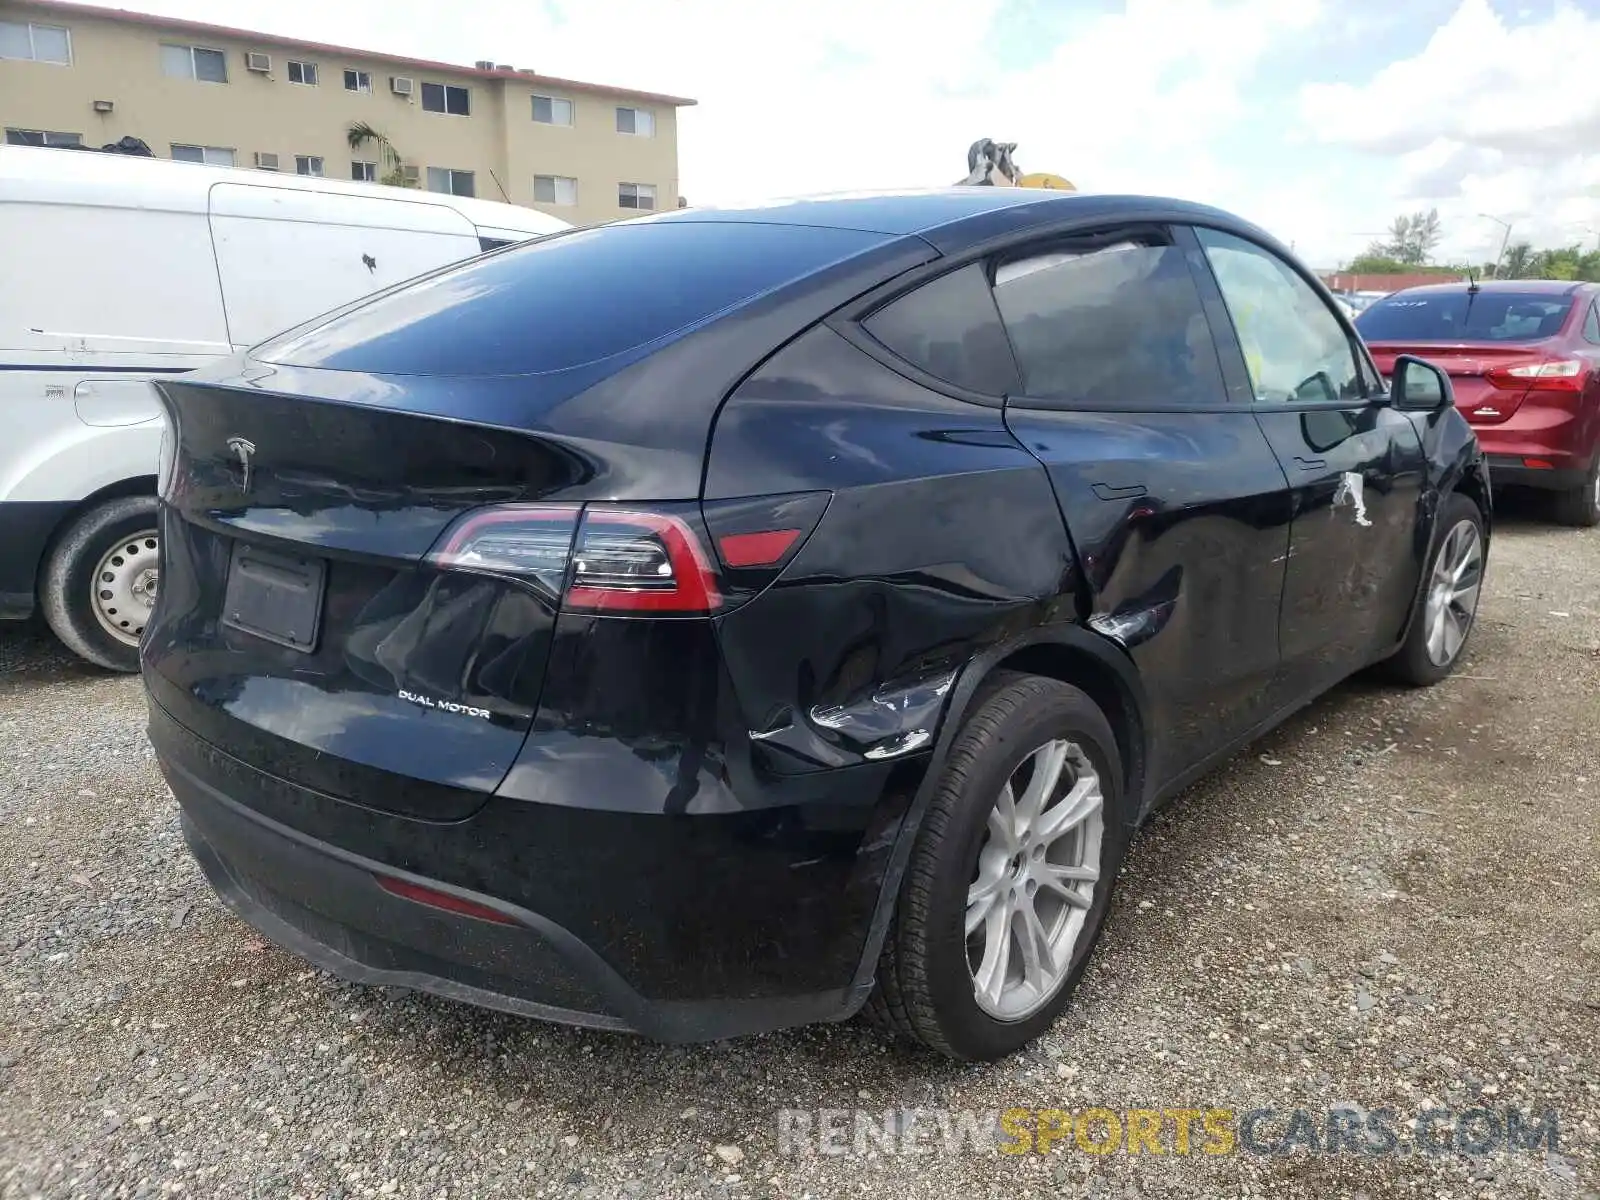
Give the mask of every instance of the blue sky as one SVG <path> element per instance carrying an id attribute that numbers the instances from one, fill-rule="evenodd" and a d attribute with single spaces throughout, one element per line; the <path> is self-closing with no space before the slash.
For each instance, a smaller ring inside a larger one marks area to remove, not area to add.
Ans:
<path id="1" fill-rule="evenodd" d="M 965 172 L 965 148 L 979 136 L 1018 142 L 1022 167 L 1061 173 L 1088 190 L 1153 192 L 1219 204 L 1264 225 L 1319 266 L 1334 266 L 1360 251 L 1400 211 L 1439 206 L 1449 254 L 1492 258 L 1503 232 L 1491 213 L 1537 244 L 1600 239 L 1600 71 L 1573 68 L 1600 45 L 1600 0 L 805 0 L 403 0 L 122 0 L 131 7 L 373 49 L 467 63 L 486 57 L 551 74 L 694 96 L 701 104 L 681 117 L 679 191 L 695 204 L 727 203 L 802 192 L 949 184 Z"/>

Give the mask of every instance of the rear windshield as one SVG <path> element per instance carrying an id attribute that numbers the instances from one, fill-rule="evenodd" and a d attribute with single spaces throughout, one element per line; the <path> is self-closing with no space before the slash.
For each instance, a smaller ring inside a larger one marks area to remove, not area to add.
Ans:
<path id="1" fill-rule="evenodd" d="M 1358 315 L 1354 324 L 1367 341 L 1428 342 L 1498 341 L 1517 342 L 1548 338 L 1558 333 L 1572 307 L 1572 296 L 1483 290 L 1473 297 L 1464 288 L 1458 292 L 1434 294 L 1399 294 L 1378 300 Z"/>
<path id="2" fill-rule="evenodd" d="M 366 372 L 421 375 L 517 375 L 556 372 L 603 360 L 680 332 L 728 309 L 884 242 L 884 235 L 852 230 L 734 222 L 646 221 L 561 234 L 438 273 L 270 341 L 257 349 L 255 358 L 286 365 Z"/>

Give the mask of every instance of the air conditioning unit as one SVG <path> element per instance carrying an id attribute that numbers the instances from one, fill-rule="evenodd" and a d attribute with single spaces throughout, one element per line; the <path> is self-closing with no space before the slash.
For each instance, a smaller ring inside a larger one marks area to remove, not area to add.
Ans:
<path id="1" fill-rule="evenodd" d="M 408 97 L 412 95 L 415 87 L 414 80 L 408 77 L 390 76 L 390 88 L 394 95 Z"/>
<path id="2" fill-rule="evenodd" d="M 401 176 L 403 180 L 408 183 L 420 182 L 420 168 L 415 165 L 406 164 L 401 166 Z"/>
<path id="3" fill-rule="evenodd" d="M 254 155 L 255 166 L 259 169 L 273 171 L 279 170 L 279 154 L 272 152 L 263 152 L 257 151 Z"/>
<path id="4" fill-rule="evenodd" d="M 271 58 L 268 54 L 257 52 L 247 52 L 245 56 L 247 69 L 252 72 L 267 73 L 271 72 Z"/>
<path id="5" fill-rule="evenodd" d="M 481 70 L 492 70 L 494 66 L 493 60 L 476 60 L 475 65 L 476 69 Z"/>

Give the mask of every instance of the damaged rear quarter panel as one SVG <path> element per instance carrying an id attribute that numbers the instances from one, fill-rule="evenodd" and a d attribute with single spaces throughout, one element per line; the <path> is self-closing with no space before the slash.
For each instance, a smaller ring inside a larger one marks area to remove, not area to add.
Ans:
<path id="1" fill-rule="evenodd" d="M 931 747 L 954 675 L 980 650 L 1041 624 L 1076 619 L 1076 577 L 1070 545 L 1043 467 L 1007 433 L 1000 411 L 926 390 L 872 359 L 827 328 L 818 327 L 781 352 L 732 396 L 717 422 L 708 470 L 706 499 L 825 489 L 834 494 L 821 523 L 775 586 L 719 621 L 719 636 L 744 727 L 741 747 L 730 746 L 731 758 L 745 757 L 751 782 L 919 754 Z"/>

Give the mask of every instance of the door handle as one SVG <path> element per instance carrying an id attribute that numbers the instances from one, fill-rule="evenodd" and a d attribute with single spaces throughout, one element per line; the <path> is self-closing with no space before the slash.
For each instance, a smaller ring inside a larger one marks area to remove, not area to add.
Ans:
<path id="1" fill-rule="evenodd" d="M 1143 484 L 1120 485 L 1114 485 L 1102 482 L 1093 482 L 1091 487 L 1096 496 L 1107 501 L 1138 498 L 1147 495 L 1147 489 Z"/>
<path id="2" fill-rule="evenodd" d="M 1296 456 L 1295 459 L 1296 464 L 1303 470 L 1313 470 L 1323 468 L 1327 465 L 1325 460 L 1320 458 L 1307 458 Z"/>

